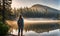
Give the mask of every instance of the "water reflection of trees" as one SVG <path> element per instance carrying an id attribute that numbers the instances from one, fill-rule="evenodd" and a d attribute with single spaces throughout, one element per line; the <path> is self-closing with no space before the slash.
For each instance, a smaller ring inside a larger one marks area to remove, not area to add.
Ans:
<path id="1" fill-rule="evenodd" d="M 58 29 L 59 28 L 59 24 L 55 23 L 52 23 L 48 24 L 30 24 L 25 26 L 24 28 L 26 31 L 30 31 L 31 30 L 37 32 L 45 32 L 51 30 Z"/>

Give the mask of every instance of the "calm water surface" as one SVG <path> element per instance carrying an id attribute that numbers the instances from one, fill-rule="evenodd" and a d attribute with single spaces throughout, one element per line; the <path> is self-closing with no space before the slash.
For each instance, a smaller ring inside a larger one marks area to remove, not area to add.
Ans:
<path id="1" fill-rule="evenodd" d="M 46 24 L 47 25 L 47 24 L 60 24 L 60 20 L 47 19 L 47 18 L 26 18 L 24 19 L 24 24 L 25 26 L 24 26 L 24 32 L 23 33 L 24 33 L 24 35 L 26 35 L 26 36 L 59 36 L 60 30 L 59 29 L 49 30 L 49 29 L 47 29 L 45 30 L 44 28 L 44 32 L 41 32 L 42 29 L 39 28 L 37 26 L 43 24 L 43 25 Z M 18 30 L 17 29 L 19 28 L 17 27 L 17 20 L 11 21 L 11 20 L 6 21 L 11 26 L 11 29 L 12 29 L 11 34 L 14 34 L 17 35 Z M 29 27 L 29 28 L 26 29 L 26 27 Z M 34 27 L 37 27 L 37 28 L 34 28 Z M 47 32 L 46 30 L 48 30 Z M 33 25 L 33 26 L 30 26 Z M 37 25 L 37 24 L 39 24 Z M 32 27 L 30 28 L 30 27 Z M 28 26 L 29 25 L 29 26 Z M 36 25 L 36 26 L 35 26 Z M 43 27 L 43 26 L 42 26 Z M 38 29 L 37 29 L 38 28 Z M 29 30 L 28 29 L 29 29 Z M 38 30 L 39 29 L 39 30 Z M 40 31 L 39 30 L 40 30 Z M 49 31 L 49 32 L 48 32 Z"/>

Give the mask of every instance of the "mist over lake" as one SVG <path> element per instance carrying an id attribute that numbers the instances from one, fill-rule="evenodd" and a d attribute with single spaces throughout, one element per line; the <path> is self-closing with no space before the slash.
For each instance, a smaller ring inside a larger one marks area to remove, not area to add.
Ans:
<path id="1" fill-rule="evenodd" d="M 59 26 L 60 26 L 59 22 L 60 23 L 60 20 L 52 20 L 52 19 L 48 19 L 48 18 L 24 18 L 24 35 L 26 35 L 26 36 L 53 36 L 54 35 L 54 36 L 59 36 L 59 33 L 60 31 L 59 30 L 60 30 L 59 28 L 60 28 Z M 12 34 L 16 34 L 17 35 L 18 30 L 17 30 L 19 28 L 17 27 L 17 20 L 14 20 L 14 21 L 9 21 L 8 19 L 7 23 L 9 23 L 9 25 L 11 25 L 11 27 L 13 28 L 12 30 L 14 31 L 11 32 Z M 52 34 L 52 33 L 54 33 Z M 12 24 L 12 25 L 11 24 Z M 16 30 L 15 30 L 16 29 Z M 59 31 L 59 32 L 58 31 Z"/>

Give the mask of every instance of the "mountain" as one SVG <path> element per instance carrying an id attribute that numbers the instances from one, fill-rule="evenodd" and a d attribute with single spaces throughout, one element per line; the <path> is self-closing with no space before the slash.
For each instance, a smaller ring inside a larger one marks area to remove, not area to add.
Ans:
<path id="1" fill-rule="evenodd" d="M 23 16 L 31 18 L 49 18 L 56 19 L 60 19 L 60 10 L 55 9 L 50 7 L 38 4 L 36 4 L 34 5 L 29 8 L 24 8 L 23 13 L 22 11 L 23 15 Z M 24 12 L 25 12 L 25 13 L 24 14 Z"/>
<path id="2" fill-rule="evenodd" d="M 32 6 L 31 9 L 36 10 L 40 12 L 56 12 L 54 13 L 60 12 L 60 10 L 55 9 L 50 7 L 38 4 L 36 4 Z"/>

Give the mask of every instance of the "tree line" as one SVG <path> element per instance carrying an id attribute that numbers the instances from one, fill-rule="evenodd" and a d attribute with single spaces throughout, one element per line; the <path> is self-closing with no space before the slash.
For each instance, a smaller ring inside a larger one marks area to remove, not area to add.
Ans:
<path id="1" fill-rule="evenodd" d="M 23 17 L 28 18 L 47 18 L 56 19 L 60 19 L 60 12 L 56 11 L 57 12 L 53 12 L 47 11 L 49 12 L 45 11 L 44 12 L 38 11 L 38 9 L 35 10 L 27 7 L 23 8 L 19 8 L 19 9 L 14 8 L 13 10 L 15 17 L 18 17 L 20 13 L 21 15 L 22 13 Z"/>
<path id="2" fill-rule="evenodd" d="M 55 12 L 43 11 L 38 11 L 38 9 L 34 10 L 36 9 L 27 8 L 29 7 L 23 7 L 25 8 L 21 8 L 15 9 L 17 8 L 11 9 L 13 8 L 9 9 L 11 10 L 5 9 L 5 15 L 6 19 L 10 20 L 14 20 L 15 18 L 19 17 L 20 14 L 22 14 L 24 18 L 47 18 L 56 19 L 60 19 L 60 12 L 57 11 Z M 3 15 L 1 14 L 2 12 L 0 8 L 0 14 L 1 18 L 0 16 L 0 20 L 2 17 L 1 15 Z M 1 5 L 0 7 L 2 8 Z"/>

